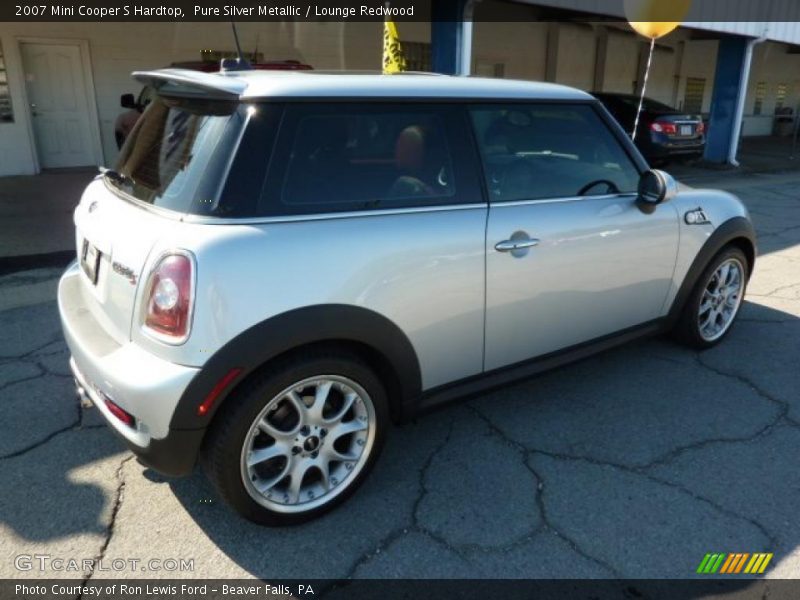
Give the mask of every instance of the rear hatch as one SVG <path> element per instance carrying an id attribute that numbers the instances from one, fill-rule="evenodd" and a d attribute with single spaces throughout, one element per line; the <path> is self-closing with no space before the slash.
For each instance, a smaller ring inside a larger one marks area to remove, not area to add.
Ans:
<path id="1" fill-rule="evenodd" d="M 82 293 L 89 309 L 107 332 L 120 344 L 130 340 L 132 324 L 139 322 L 135 314 L 137 294 L 143 289 L 154 251 L 171 247 L 170 242 L 185 215 L 210 215 L 218 212 L 221 186 L 247 118 L 236 98 L 211 97 L 198 87 L 173 84 L 168 94 L 157 96 L 147 108 L 123 147 L 116 168 L 106 171 L 88 186 L 75 213 L 77 254 L 82 271 Z"/>
<path id="2" fill-rule="evenodd" d="M 86 305 L 105 331 L 121 344 L 130 339 L 130 331 L 136 294 L 150 250 L 157 238 L 169 236 L 169 228 L 178 225 L 177 221 L 161 217 L 152 212 L 144 210 L 116 196 L 100 177 L 88 186 L 75 213 L 77 255 L 82 271 L 82 292 Z"/>

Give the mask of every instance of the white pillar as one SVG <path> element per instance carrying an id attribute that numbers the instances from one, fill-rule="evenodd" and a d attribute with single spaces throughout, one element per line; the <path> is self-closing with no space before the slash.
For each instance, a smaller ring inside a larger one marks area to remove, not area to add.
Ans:
<path id="1" fill-rule="evenodd" d="M 766 28 L 763 36 L 757 39 L 750 40 L 747 45 L 741 71 L 740 82 L 736 103 L 733 129 L 728 156 L 728 162 L 735 166 L 740 166 L 736 158 L 738 151 L 745 105 L 749 82 L 753 51 L 756 44 L 766 41 Z"/>
<path id="2" fill-rule="evenodd" d="M 457 74 L 461 76 L 468 76 L 471 74 L 472 58 L 473 34 L 473 20 L 475 0 L 468 0 L 464 8 L 463 19 L 461 23 L 461 35 L 459 36 L 460 44 L 458 55 L 458 63 Z"/>

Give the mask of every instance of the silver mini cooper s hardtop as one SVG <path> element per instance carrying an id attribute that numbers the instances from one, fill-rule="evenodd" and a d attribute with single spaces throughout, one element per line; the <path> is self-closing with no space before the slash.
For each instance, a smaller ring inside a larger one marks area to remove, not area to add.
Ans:
<path id="1" fill-rule="evenodd" d="M 439 403 L 521 378 L 638 336 L 668 331 L 695 348 L 711 347 L 725 336 L 739 311 L 756 254 L 754 233 L 745 207 L 732 194 L 679 187 L 668 174 L 652 170 L 606 110 L 585 92 L 552 84 L 437 76 L 246 72 L 211 74 L 178 69 L 133 74 L 158 92 L 125 143 L 115 169 L 106 170 L 88 186 L 75 213 L 77 258 L 61 279 L 57 298 L 79 395 L 89 399 L 143 462 L 168 475 L 187 474 L 199 459 L 222 498 L 248 519 L 267 524 L 287 524 L 318 516 L 353 493 L 375 463 L 391 424 Z"/>

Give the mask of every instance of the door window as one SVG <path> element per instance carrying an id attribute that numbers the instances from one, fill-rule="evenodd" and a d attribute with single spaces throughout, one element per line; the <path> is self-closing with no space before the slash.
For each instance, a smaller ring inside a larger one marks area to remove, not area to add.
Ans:
<path id="1" fill-rule="evenodd" d="M 541 104 L 475 106 L 470 110 L 477 140 L 484 166 L 484 172 L 491 201 L 497 202 L 570 197 L 636 192 L 640 174 L 632 160 L 614 135 L 590 105 L 576 104 L 545 105 Z"/>
<path id="2" fill-rule="evenodd" d="M 429 206 L 481 202 L 480 191 L 472 157 L 467 156 L 470 150 L 463 111 L 449 110 L 443 106 L 344 103 L 321 105 L 287 105 L 265 190 L 265 212 L 290 214 Z"/>

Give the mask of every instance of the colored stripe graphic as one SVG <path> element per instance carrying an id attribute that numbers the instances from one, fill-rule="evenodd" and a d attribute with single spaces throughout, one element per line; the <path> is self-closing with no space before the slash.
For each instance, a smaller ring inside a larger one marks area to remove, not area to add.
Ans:
<path id="1" fill-rule="evenodd" d="M 700 574 L 763 574 L 774 555 L 773 553 L 707 553 L 695 571 Z"/>
<path id="2" fill-rule="evenodd" d="M 739 573 L 743 567 L 745 562 L 750 555 L 747 553 L 736 553 L 729 556 L 728 560 L 725 563 L 720 573 L 729 574 Z"/>
<path id="3" fill-rule="evenodd" d="M 713 574 L 717 572 L 723 560 L 727 555 L 723 553 L 707 553 L 698 567 L 696 573 Z"/>
<path id="4" fill-rule="evenodd" d="M 712 563 L 710 563 L 709 568 L 707 572 L 712 573 L 712 574 L 717 572 L 726 556 L 727 555 L 723 553 L 719 553 L 721 554 L 716 555 L 716 560 Z"/>
<path id="5" fill-rule="evenodd" d="M 749 558 L 750 554 L 748 553 L 744 553 L 741 559 L 738 563 L 736 567 L 735 573 L 740 573 L 747 559 Z"/>
<path id="6" fill-rule="evenodd" d="M 710 559 L 712 555 L 708 552 L 704 557 L 697 569 L 696 572 L 699 573 L 705 573 L 705 569 L 710 560 Z"/>
<path id="7" fill-rule="evenodd" d="M 773 553 L 767 553 L 758 571 L 759 574 L 764 572 L 768 564 L 771 560 L 773 556 Z"/>
<path id="8" fill-rule="evenodd" d="M 756 574 L 757 573 L 763 573 L 770 561 L 772 561 L 773 553 L 760 552 L 755 554 L 754 554 L 744 571 L 746 573 Z"/>
<path id="9" fill-rule="evenodd" d="M 729 573 L 733 564 L 735 564 L 736 559 L 740 555 L 734 554 L 727 554 L 727 558 L 721 568 L 720 573 Z"/>

